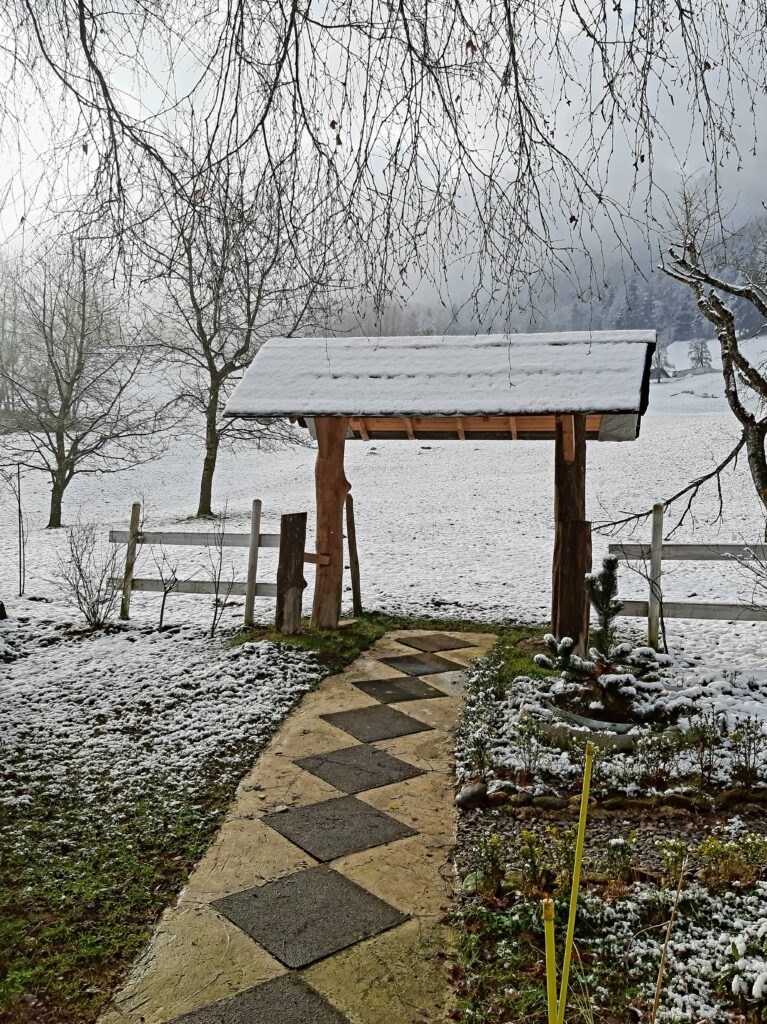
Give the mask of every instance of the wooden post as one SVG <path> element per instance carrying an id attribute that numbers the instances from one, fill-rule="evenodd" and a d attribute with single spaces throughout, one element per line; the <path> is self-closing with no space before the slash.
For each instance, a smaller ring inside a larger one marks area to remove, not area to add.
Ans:
<path id="1" fill-rule="evenodd" d="M 664 506 L 661 502 L 653 506 L 650 560 L 650 588 L 648 606 L 648 645 L 657 649 L 659 644 L 661 596 L 662 555 L 664 512 Z"/>
<path id="2" fill-rule="evenodd" d="M 344 453 L 348 419 L 340 417 L 317 417 L 314 422 L 318 446 L 315 474 L 317 515 L 316 536 L 316 553 L 327 556 L 327 564 L 317 564 L 312 617 L 312 625 L 321 628 L 336 628 L 341 614 L 343 567 L 343 511 L 349 488 L 344 471 Z"/>
<path id="3" fill-rule="evenodd" d="M 252 503 L 250 537 L 244 615 L 244 624 L 248 626 L 254 626 L 254 612 L 257 582 L 257 573 L 260 533 L 260 527 L 262 504 L 260 500 L 256 499 Z"/>
<path id="4" fill-rule="evenodd" d="M 306 513 L 281 515 L 279 558 L 278 563 L 275 626 L 280 633 L 293 636 L 301 630 L 302 594 L 307 584 L 303 572 L 307 517 Z"/>
<path id="5" fill-rule="evenodd" d="M 552 630 L 558 638 L 569 636 L 575 643 L 576 652 L 584 655 L 588 642 L 589 602 L 584 583 L 584 575 L 591 570 L 591 526 L 585 519 L 586 495 L 586 457 L 585 416 L 577 415 L 557 418 L 555 441 L 555 485 L 554 504 L 555 536 L 552 581 Z"/>
<path id="6" fill-rule="evenodd" d="M 137 541 L 140 530 L 141 504 L 137 502 L 132 504 L 129 532 L 129 537 L 126 550 L 126 557 L 122 588 L 122 596 L 119 616 L 121 620 L 129 620 L 131 594 L 136 558 Z"/>
<path id="7" fill-rule="evenodd" d="M 359 561 L 356 538 L 356 529 L 353 498 L 349 493 L 346 498 L 346 517 L 347 539 L 352 589 L 353 609 L 354 617 L 362 616 L 361 586 Z"/>

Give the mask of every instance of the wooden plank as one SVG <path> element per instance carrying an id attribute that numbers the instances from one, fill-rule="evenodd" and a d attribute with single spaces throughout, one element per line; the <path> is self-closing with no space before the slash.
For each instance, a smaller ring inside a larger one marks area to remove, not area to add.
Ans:
<path id="1" fill-rule="evenodd" d="M 226 533 L 219 537 L 212 533 L 194 533 L 179 531 L 142 531 L 137 538 L 137 544 L 151 544 L 191 546 L 216 546 L 221 545 L 225 547 L 249 547 L 251 535 Z M 127 531 L 109 531 L 109 542 L 119 544 L 128 542 L 130 535 Z"/>
<path id="2" fill-rule="evenodd" d="M 277 590 L 275 616 L 275 628 L 283 635 L 295 635 L 301 630 L 302 594 L 307 585 L 303 572 L 307 516 L 306 512 L 281 516 L 279 560 L 277 574 Z"/>
<path id="3" fill-rule="evenodd" d="M 280 544 L 280 534 L 266 534 L 262 533 L 259 537 L 259 548 L 279 548 Z"/>
<path id="4" fill-rule="evenodd" d="M 558 422 L 561 423 L 564 461 L 568 463 L 574 463 L 576 458 L 575 420 L 573 416 L 563 416 L 558 418 Z"/>
<path id="5" fill-rule="evenodd" d="M 664 601 L 662 608 L 663 617 L 667 619 L 685 618 L 706 620 L 729 621 L 767 621 L 767 607 L 736 603 Z M 647 601 L 627 601 L 623 602 L 621 615 L 631 617 L 647 617 L 649 610 Z"/>
<path id="6" fill-rule="evenodd" d="M 131 592 L 136 558 L 136 549 L 139 535 L 141 511 L 141 505 L 137 502 L 132 505 L 130 525 L 126 540 L 127 546 L 124 572 L 122 584 L 122 596 L 119 616 L 121 620 L 128 620 L 129 616 Z"/>
<path id="7" fill-rule="evenodd" d="M 306 551 L 304 554 L 304 564 L 311 564 L 325 566 L 330 564 L 330 557 L 326 554 L 319 554 Z"/>
<path id="8" fill-rule="evenodd" d="M 414 440 L 415 438 L 412 419 L 408 418 L 405 421 L 405 429 L 409 440 Z"/>
<path id="9" fill-rule="evenodd" d="M 456 425 L 458 436 L 460 440 L 465 440 L 465 429 L 463 419 L 461 416 L 456 419 Z"/>
<path id="10" fill-rule="evenodd" d="M 346 500 L 346 512 L 347 542 L 349 557 L 351 581 L 352 585 L 353 613 L 355 617 L 362 616 L 360 569 L 356 538 L 356 529 L 353 499 L 352 495 L 348 494 Z"/>
<path id="11" fill-rule="evenodd" d="M 680 544 L 663 544 L 661 548 L 661 559 L 667 561 L 722 561 L 742 559 L 747 560 L 755 558 L 767 560 L 767 545 L 761 543 L 752 545 L 734 544 Z M 640 543 L 611 543 L 608 551 L 622 560 L 650 559 L 652 545 Z"/>
<path id="12" fill-rule="evenodd" d="M 517 418 L 514 416 L 509 416 L 509 428 L 511 436 L 513 440 L 518 440 L 518 435 Z"/>
<path id="13" fill-rule="evenodd" d="M 215 583 L 210 580 L 187 580 L 178 582 L 169 595 L 178 594 L 215 594 Z M 163 593 L 163 581 L 150 578 L 134 578 L 132 582 L 132 590 L 138 592 Z M 230 584 L 223 582 L 219 585 L 219 593 L 237 596 L 245 596 L 247 583 L 243 582 L 237 582 Z M 276 584 L 268 583 L 258 583 L 256 589 L 256 597 L 276 597 L 277 589 Z M 113 578 L 112 583 L 119 586 L 122 582 L 121 578 Z"/>
<path id="14" fill-rule="evenodd" d="M 364 441 L 369 441 L 369 435 L 365 420 L 361 419 L 359 422 L 359 430 Z"/>
<path id="15" fill-rule="evenodd" d="M 254 613 L 257 579 L 258 557 L 261 536 L 260 527 L 262 504 L 260 500 L 254 499 L 252 503 L 250 540 L 248 554 L 248 563 L 244 615 L 244 624 L 250 626 L 254 625 Z"/>

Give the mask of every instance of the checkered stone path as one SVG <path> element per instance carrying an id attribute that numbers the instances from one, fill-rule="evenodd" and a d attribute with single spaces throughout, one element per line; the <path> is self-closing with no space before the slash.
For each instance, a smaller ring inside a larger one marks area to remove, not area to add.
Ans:
<path id="1" fill-rule="evenodd" d="M 147 947 L 98 1024 L 407 1024 L 447 1020 L 452 1003 L 443 961 L 449 935 L 442 921 L 452 893 L 443 864 L 453 841 L 452 734 L 461 705 L 463 671 L 472 659 L 486 654 L 494 636 L 455 632 L 399 631 L 388 634 L 340 675 L 327 678 L 286 719 L 241 785 L 216 839 L 198 864 L 176 905 L 165 911 Z"/>

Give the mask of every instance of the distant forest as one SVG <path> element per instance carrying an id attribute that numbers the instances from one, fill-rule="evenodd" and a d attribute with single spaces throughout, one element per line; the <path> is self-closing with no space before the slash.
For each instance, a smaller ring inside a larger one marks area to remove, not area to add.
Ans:
<path id="1" fill-rule="evenodd" d="M 481 320 L 469 308 L 449 307 L 437 299 L 433 301 L 411 300 L 403 306 L 391 304 L 380 317 L 370 312 L 354 323 L 345 322 L 344 332 L 374 335 L 425 334 L 468 334 L 506 330 L 527 331 L 607 330 L 656 329 L 661 346 L 701 338 L 715 343 L 711 325 L 699 313 L 692 291 L 659 271 L 646 275 L 617 268 L 607 275 L 599 296 L 580 296 L 571 282 L 564 280 L 555 289 L 549 288 L 536 300 L 534 313 L 522 308 L 510 315 L 500 314 L 491 319 Z M 752 304 L 730 299 L 738 319 L 739 331 L 745 335 L 756 333 L 763 325 Z"/>

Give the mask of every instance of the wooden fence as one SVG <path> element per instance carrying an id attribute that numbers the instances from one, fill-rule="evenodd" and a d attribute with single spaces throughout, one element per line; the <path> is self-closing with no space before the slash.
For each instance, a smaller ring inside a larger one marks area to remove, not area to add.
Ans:
<path id="1" fill-rule="evenodd" d="M 648 601 L 632 600 L 623 601 L 622 615 L 633 617 L 646 617 L 648 621 L 648 643 L 655 648 L 658 644 L 661 619 L 684 618 L 719 620 L 767 621 L 767 606 L 743 603 L 688 601 L 664 601 L 662 591 L 662 561 L 720 561 L 767 560 L 767 544 L 705 544 L 663 543 L 664 506 L 658 503 L 653 509 L 651 542 L 647 544 L 638 543 L 614 543 L 609 545 L 609 553 L 624 561 L 649 561 L 648 581 L 649 592 Z"/>
<path id="2" fill-rule="evenodd" d="M 302 590 L 307 586 L 303 576 L 303 564 L 328 564 L 328 555 L 305 551 L 307 513 L 282 515 L 279 533 L 261 533 L 262 502 L 257 499 L 252 502 L 250 533 L 165 531 L 146 531 L 141 528 L 141 503 L 133 503 L 129 531 L 112 530 L 109 534 L 110 543 L 127 545 L 123 577 L 113 579 L 112 583 L 122 589 L 120 619 L 129 619 L 132 592 L 148 592 L 164 594 L 208 594 L 218 599 L 232 595 L 245 597 L 244 624 L 254 625 L 255 597 L 275 598 L 276 604 L 276 626 L 282 633 L 296 633 L 300 627 Z M 247 573 L 244 582 L 219 578 L 178 580 L 174 572 L 169 580 L 134 576 L 138 547 L 144 545 L 210 547 L 219 549 L 237 547 L 248 549 Z M 361 614 L 360 584 L 352 499 L 350 495 L 346 506 L 348 539 L 355 616 Z M 276 582 L 258 582 L 259 550 L 273 547 L 279 550 Z"/>

